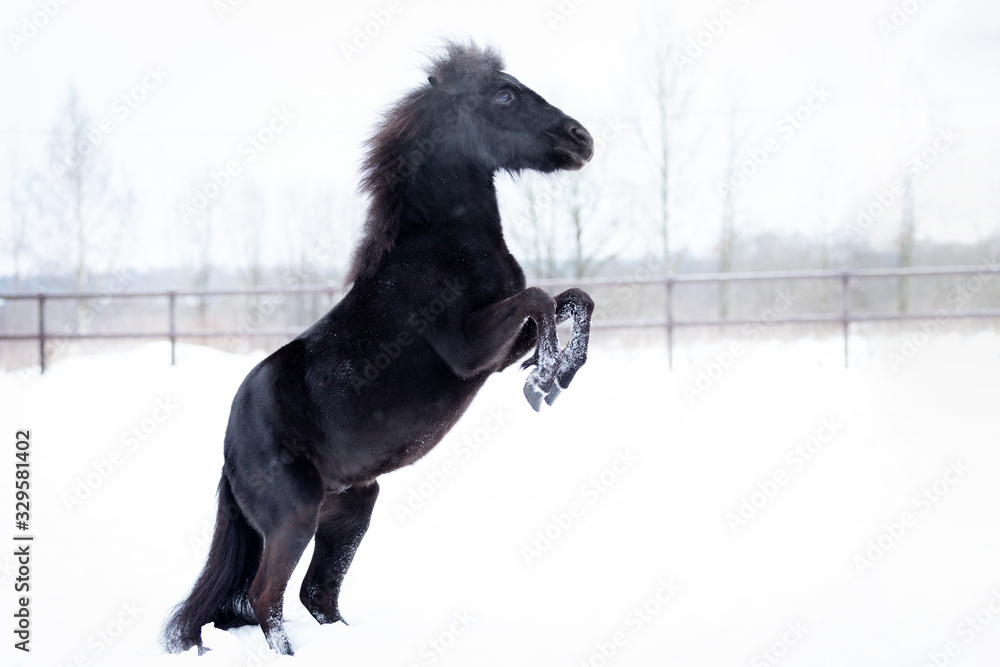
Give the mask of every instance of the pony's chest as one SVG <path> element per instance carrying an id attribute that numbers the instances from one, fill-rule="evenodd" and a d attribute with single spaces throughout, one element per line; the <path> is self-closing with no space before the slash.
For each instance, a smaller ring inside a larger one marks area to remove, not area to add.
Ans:
<path id="1" fill-rule="evenodd" d="M 484 302 L 493 302 L 507 298 L 523 290 L 525 286 L 525 280 L 523 272 L 513 255 L 505 248 L 501 250 L 479 250 L 474 258 L 466 264 L 468 270 L 463 278 L 469 281 Z"/>

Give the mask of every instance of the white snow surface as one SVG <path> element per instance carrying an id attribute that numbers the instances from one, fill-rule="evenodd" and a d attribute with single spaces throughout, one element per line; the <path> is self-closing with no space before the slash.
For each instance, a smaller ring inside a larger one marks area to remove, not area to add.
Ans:
<path id="1" fill-rule="evenodd" d="M 15 565 L 11 547 L 0 556 L 5 665 L 363 665 L 367 667 L 614 665 L 873 667 L 936 664 L 995 667 L 1000 660 L 1000 334 L 942 335 L 909 349 L 911 359 L 893 369 L 904 338 L 852 339 L 852 368 L 844 370 L 840 340 L 760 341 L 728 362 L 729 341 L 678 348 L 672 372 L 662 348 L 594 347 L 587 364 L 554 405 L 534 414 L 520 391 L 527 373 L 513 368 L 492 378 L 454 430 L 423 461 L 383 477 L 373 520 L 345 582 L 340 608 L 350 624 L 319 626 L 297 600 L 311 546 L 293 576 L 285 602 L 286 625 L 296 656 L 272 655 L 259 628 L 202 631 L 209 654 L 163 655 L 156 638 L 168 610 L 186 594 L 202 567 L 215 513 L 224 429 L 234 391 L 262 354 L 234 355 L 196 346 L 180 346 L 172 368 L 166 343 L 147 344 L 120 354 L 68 357 L 41 376 L 16 372 L 0 374 L 0 434 L 7 439 L 5 479 L 13 478 L 14 430 L 30 427 L 32 472 L 31 655 L 12 649 Z M 755 515 L 733 530 L 743 499 L 757 504 Z"/>

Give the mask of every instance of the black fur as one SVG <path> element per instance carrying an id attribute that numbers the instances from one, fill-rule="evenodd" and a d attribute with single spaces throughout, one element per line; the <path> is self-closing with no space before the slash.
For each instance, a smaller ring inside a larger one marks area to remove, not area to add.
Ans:
<path id="1" fill-rule="evenodd" d="M 594 155 L 593 140 L 583 127 L 502 70 L 503 63 L 496 51 L 450 41 L 430 66 L 427 83 L 406 96 L 386 114 L 369 143 L 361 187 L 370 200 L 365 229 L 350 268 L 351 289 L 333 309 L 302 334 L 251 370 L 235 396 L 226 433 L 219 516 L 208 561 L 189 598 L 178 607 L 164 629 L 164 645 L 173 652 L 201 645 L 200 627 L 210 621 L 223 628 L 258 622 L 274 651 L 292 653 L 281 623 L 283 597 L 290 574 L 311 538 L 317 546 L 300 592 L 300 600 L 321 624 L 341 620 L 337 599 L 343 578 L 367 527 L 378 490 L 377 476 L 418 460 L 454 425 L 490 374 L 507 367 L 536 347 L 524 393 L 536 410 L 543 399 L 550 403 L 585 362 L 593 302 L 582 290 L 572 289 L 554 298 L 537 288 L 525 288 L 524 274 L 504 243 L 494 183 L 496 171 L 578 169 Z M 556 324 L 573 318 L 573 333 L 565 351 L 558 348 Z"/>

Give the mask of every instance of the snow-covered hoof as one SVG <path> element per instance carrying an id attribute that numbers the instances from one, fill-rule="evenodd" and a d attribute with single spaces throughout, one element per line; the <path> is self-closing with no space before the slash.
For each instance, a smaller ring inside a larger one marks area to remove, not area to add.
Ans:
<path id="1" fill-rule="evenodd" d="M 540 411 L 543 400 L 552 390 L 556 383 L 556 371 L 558 367 L 558 358 L 548 360 L 542 360 L 529 375 L 524 386 L 524 393 L 529 403 L 536 412 Z"/>
<path id="2" fill-rule="evenodd" d="M 557 380 L 554 384 L 552 388 L 549 392 L 545 397 L 545 403 L 551 407 L 553 405 L 557 397 L 561 394 L 564 389 Z"/>
<path id="3" fill-rule="evenodd" d="M 346 620 L 338 613 L 331 614 L 320 611 L 314 611 L 310 610 L 310 612 L 317 622 L 322 625 L 331 624 L 341 622 L 348 626 Z"/>
<path id="4" fill-rule="evenodd" d="M 524 394 L 529 404 L 537 412 L 541 411 L 541 406 L 547 395 L 535 384 L 529 379 L 524 386 Z"/>
<path id="5" fill-rule="evenodd" d="M 290 641 L 284 631 L 279 629 L 267 635 L 267 640 L 270 647 L 273 651 L 279 655 L 293 656 L 294 654 Z"/>

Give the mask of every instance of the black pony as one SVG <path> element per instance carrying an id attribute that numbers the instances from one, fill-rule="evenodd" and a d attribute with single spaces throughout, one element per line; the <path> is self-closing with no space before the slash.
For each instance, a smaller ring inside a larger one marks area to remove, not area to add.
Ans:
<path id="1" fill-rule="evenodd" d="M 378 492 L 377 477 L 419 459 L 438 443 L 461 416 L 489 375 L 505 368 L 536 348 L 523 367 L 532 367 L 524 392 L 533 409 L 552 402 L 585 362 L 593 303 L 585 292 L 573 288 L 553 298 L 537 287 L 525 288 L 524 274 L 504 242 L 494 180 L 497 171 L 580 169 L 595 153 L 590 133 L 506 72 L 497 51 L 449 41 L 430 67 L 427 83 L 404 96 L 385 116 L 369 143 L 361 187 L 369 198 L 368 218 L 347 279 L 354 284 L 341 301 L 314 325 L 260 363 L 247 376 L 234 398 L 226 432 L 216 527 L 207 562 L 189 597 L 176 608 L 163 630 L 166 649 L 177 651 L 201 645 L 201 626 L 210 622 L 223 629 L 259 623 L 272 649 L 284 655 L 293 653 L 282 623 L 283 596 L 292 571 L 314 535 L 316 548 L 299 593 L 302 603 L 321 624 L 342 620 L 337 602 L 342 581 L 367 527 Z M 573 323 L 570 342 L 560 351 L 556 326 L 570 317 Z"/>

